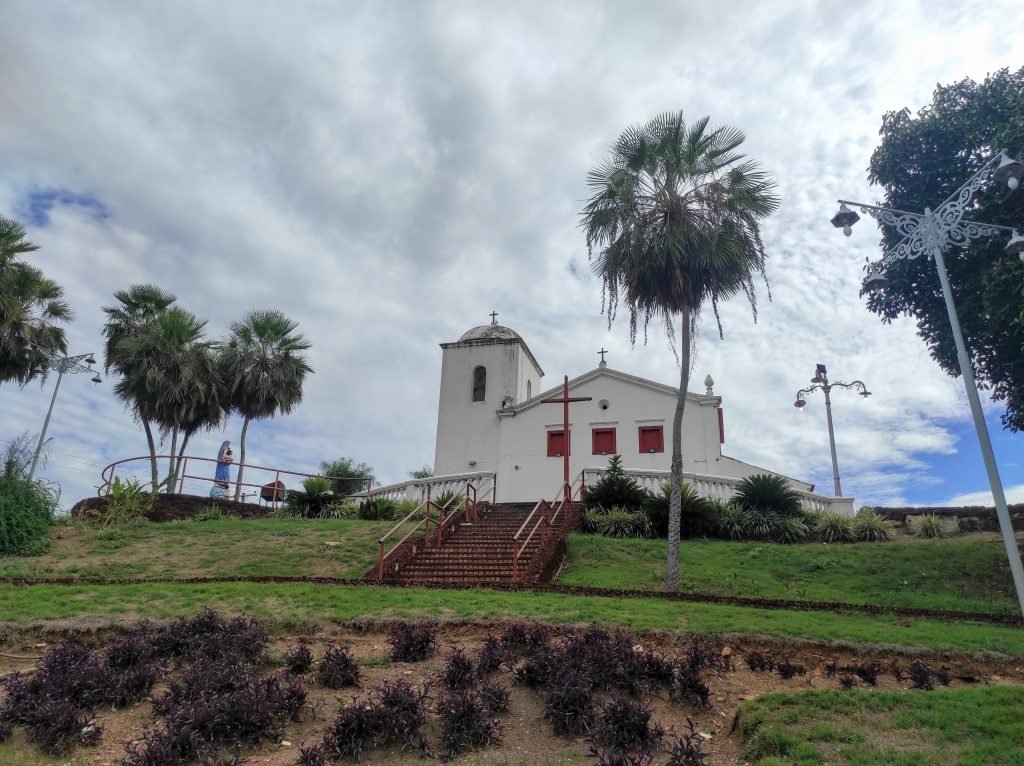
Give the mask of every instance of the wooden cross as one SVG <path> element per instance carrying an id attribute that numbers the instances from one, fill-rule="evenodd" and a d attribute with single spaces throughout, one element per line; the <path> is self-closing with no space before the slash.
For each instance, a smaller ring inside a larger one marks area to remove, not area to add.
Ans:
<path id="1" fill-rule="evenodd" d="M 496 318 L 498 314 L 494 311 L 492 311 L 490 315 L 492 320 L 492 325 L 496 325 Z"/>
<path id="2" fill-rule="evenodd" d="M 563 385 L 563 392 L 561 397 L 553 397 L 542 400 L 542 403 L 561 403 L 563 407 L 563 471 L 564 475 L 563 492 L 567 511 L 571 506 L 571 486 L 569 482 L 570 440 L 569 411 L 569 404 L 573 402 L 590 401 L 593 397 L 569 397 L 568 376 L 565 375 Z"/>
<path id="3" fill-rule="evenodd" d="M 605 359 L 605 354 L 609 352 L 603 348 L 603 345 L 602 348 L 599 352 L 596 353 L 599 353 L 601 357 L 601 366 L 604 366 L 606 364 Z"/>

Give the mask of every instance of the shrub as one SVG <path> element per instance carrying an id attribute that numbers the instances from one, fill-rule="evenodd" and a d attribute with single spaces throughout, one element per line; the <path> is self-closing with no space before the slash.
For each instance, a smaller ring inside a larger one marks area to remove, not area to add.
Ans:
<path id="1" fill-rule="evenodd" d="M 683 483 L 681 490 L 680 538 L 715 535 L 718 530 L 718 506 L 713 502 L 700 496 L 690 485 Z M 649 495 L 644 502 L 643 509 L 647 515 L 656 536 L 662 538 L 668 537 L 671 484 L 664 481 L 659 494 Z"/>
<path id="2" fill-rule="evenodd" d="M 916 521 L 915 528 L 916 536 L 930 539 L 950 537 L 950 532 L 946 525 L 941 518 L 934 514 L 928 514 L 920 516 Z"/>
<path id="3" fill-rule="evenodd" d="M 839 677 L 839 683 L 841 688 L 845 691 L 849 691 L 857 687 L 858 683 L 857 678 L 849 674 L 845 673 Z"/>
<path id="4" fill-rule="evenodd" d="M 299 755 L 298 766 L 328 766 L 329 761 L 323 745 L 314 745 L 310 746 L 302 745 L 299 749 Z"/>
<path id="5" fill-rule="evenodd" d="M 0 555 L 39 555 L 46 552 L 50 545 L 49 527 L 52 523 L 59 500 L 59 493 L 46 482 L 29 480 L 20 470 L 20 464 L 9 458 L 0 475 Z"/>
<path id="6" fill-rule="evenodd" d="M 475 679 L 475 671 L 473 663 L 467 658 L 463 650 L 459 648 L 451 648 L 446 657 L 440 675 L 441 681 L 446 688 L 453 691 L 469 689 L 473 684 Z"/>
<path id="7" fill-rule="evenodd" d="M 792 544 L 804 542 L 810 538 L 811 534 L 811 530 L 805 519 L 801 516 L 789 516 L 785 517 L 780 517 L 772 539 L 776 542 L 786 544 Z"/>
<path id="8" fill-rule="evenodd" d="M 486 746 L 500 739 L 502 728 L 498 722 L 490 717 L 490 712 L 477 694 L 470 692 L 451 692 L 442 697 L 437 706 L 437 711 L 441 719 L 440 741 L 443 759 L 447 760 L 465 751 Z"/>
<path id="9" fill-rule="evenodd" d="M 294 646 L 289 646 L 284 652 L 283 657 L 286 666 L 289 673 L 297 675 L 305 673 L 312 667 L 313 657 L 311 650 L 304 642 Z"/>
<path id="10" fill-rule="evenodd" d="M 104 505 L 89 512 L 87 518 L 105 526 L 123 524 L 142 520 L 154 504 L 156 497 L 155 492 L 147 492 L 142 482 L 131 479 L 122 482 L 116 475 L 105 498 Z"/>
<path id="11" fill-rule="evenodd" d="M 653 536 L 653 530 L 646 514 L 642 511 L 630 511 L 620 507 L 613 507 L 609 510 L 597 509 L 591 509 L 586 512 L 584 521 L 585 529 L 607 537 L 616 538 L 649 538 Z"/>
<path id="12" fill-rule="evenodd" d="M 646 752 L 633 755 L 614 751 L 606 752 L 601 750 L 592 742 L 588 741 L 587 757 L 595 759 L 592 766 L 652 766 L 653 762 L 652 756 Z"/>
<path id="13" fill-rule="evenodd" d="M 218 521 L 228 517 L 217 504 L 211 504 L 202 507 L 191 520 L 198 523 L 212 521 Z"/>
<path id="14" fill-rule="evenodd" d="M 499 684 L 490 684 L 482 686 L 479 693 L 480 700 L 484 706 L 492 715 L 507 709 L 510 696 L 510 691 L 505 687 Z"/>
<path id="15" fill-rule="evenodd" d="M 398 505 L 395 501 L 385 498 L 371 498 L 362 502 L 359 507 L 358 514 L 359 518 L 365 520 L 395 520 L 400 517 L 398 515 Z"/>
<path id="16" fill-rule="evenodd" d="M 382 720 L 386 722 L 387 729 L 386 738 L 391 741 L 397 740 L 402 742 L 403 746 L 417 746 L 424 749 L 423 730 L 426 724 L 426 701 L 428 697 L 426 689 L 417 689 L 405 680 L 383 681 L 372 690 L 370 695 L 372 702 L 381 712 Z"/>
<path id="17" fill-rule="evenodd" d="M 588 506 L 600 506 L 605 508 L 620 507 L 632 510 L 637 510 L 641 508 L 648 497 L 648 493 L 642 489 L 636 480 L 624 472 L 622 465 L 622 458 L 618 454 L 611 457 L 607 470 L 593 486 L 587 488 L 586 499 Z"/>
<path id="18" fill-rule="evenodd" d="M 351 654 L 351 650 L 347 647 L 330 644 L 327 648 L 324 656 L 320 661 L 318 667 L 318 676 L 323 684 L 329 688 L 337 689 L 358 684 L 360 673 L 360 668 Z"/>
<path id="19" fill-rule="evenodd" d="M 702 680 L 698 668 L 688 665 L 679 666 L 673 679 L 669 697 L 675 702 L 692 706 L 696 709 L 705 709 L 710 706 L 710 686 Z"/>
<path id="20" fill-rule="evenodd" d="M 852 542 L 856 540 L 854 529 L 853 518 L 834 511 L 819 510 L 808 514 L 811 520 L 811 529 L 814 536 L 818 541 L 826 543 L 841 543 Z"/>
<path id="21" fill-rule="evenodd" d="M 879 673 L 881 669 L 879 663 L 867 663 L 865 664 L 855 664 L 849 668 L 855 675 L 870 686 L 876 686 Z"/>
<path id="22" fill-rule="evenodd" d="M 915 660 L 910 667 L 909 676 L 912 687 L 926 691 L 934 690 L 934 686 L 932 682 L 930 668 L 919 660 Z"/>
<path id="23" fill-rule="evenodd" d="M 551 723 L 555 734 L 559 736 L 576 736 L 589 732 L 594 720 L 594 703 L 590 680 L 582 674 L 573 670 L 567 670 L 554 679 L 545 698 L 544 709 L 544 718 Z"/>
<path id="24" fill-rule="evenodd" d="M 788 680 L 798 675 L 802 676 L 806 674 L 806 669 L 803 665 L 792 663 L 787 659 L 777 665 L 776 669 L 779 676 L 784 680 Z"/>
<path id="25" fill-rule="evenodd" d="M 853 526 L 856 539 L 861 542 L 881 542 L 888 541 L 891 536 L 891 524 L 873 509 L 863 506 L 858 512 L 854 520 Z"/>
<path id="26" fill-rule="evenodd" d="M 516 621 L 506 626 L 502 633 L 500 640 L 501 647 L 509 654 L 515 657 L 521 656 L 524 652 L 532 652 L 547 644 L 550 638 L 551 632 L 549 627 L 541 623 L 532 623 L 521 621 Z"/>
<path id="27" fill-rule="evenodd" d="M 434 498 L 432 498 L 433 502 L 445 510 L 441 512 L 446 515 L 460 508 L 464 508 L 465 499 L 462 494 L 452 491 L 446 491 Z"/>
<path id="28" fill-rule="evenodd" d="M 375 705 L 354 700 L 351 704 L 340 707 L 334 719 L 325 731 L 321 748 L 325 755 L 332 760 L 348 759 L 359 760 L 366 749 L 372 748 L 381 740 L 387 728 L 381 709 Z"/>
<path id="29" fill-rule="evenodd" d="M 799 516 L 801 512 L 800 497 L 786 479 L 780 476 L 765 474 L 757 474 L 741 480 L 737 486 L 736 493 L 732 499 L 733 503 L 748 511 L 770 512 L 782 516 Z"/>
<path id="30" fill-rule="evenodd" d="M 483 677 L 499 669 L 505 658 L 506 652 L 499 639 L 489 633 L 477 654 L 477 659 L 476 668 L 478 676 Z"/>
<path id="31" fill-rule="evenodd" d="M 687 716 L 686 729 L 681 736 L 674 736 L 674 741 L 668 749 L 669 759 L 666 766 L 702 766 L 706 763 L 708 756 L 703 749 L 704 739 L 699 733 L 697 722 Z"/>
<path id="32" fill-rule="evenodd" d="M 433 654 L 437 647 L 436 641 L 437 627 L 434 623 L 428 622 L 420 623 L 403 623 L 399 625 L 390 632 L 388 640 L 391 647 L 389 656 L 392 661 L 399 662 L 416 662 L 421 661 Z"/>
<path id="33" fill-rule="evenodd" d="M 332 489 L 331 481 L 326 478 L 313 476 L 305 478 L 302 483 L 303 490 L 288 490 L 285 498 L 284 511 L 291 515 L 306 518 L 326 518 L 329 514 L 330 509 L 337 501 Z"/>
<path id="34" fill-rule="evenodd" d="M 601 707 L 598 723 L 592 735 L 593 741 L 610 749 L 615 752 L 624 753 L 648 748 L 658 743 L 664 735 L 662 728 L 656 723 L 651 723 L 652 710 L 643 705 L 626 697 L 616 696 Z"/>
<path id="35" fill-rule="evenodd" d="M 723 536 L 733 540 L 742 540 L 748 537 L 749 518 L 747 513 L 740 507 L 731 502 L 720 507 L 719 512 L 719 533 Z"/>
<path id="36" fill-rule="evenodd" d="M 772 541 L 777 536 L 783 517 L 776 513 L 766 510 L 744 509 L 746 537 L 759 540 Z"/>
<path id="37" fill-rule="evenodd" d="M 757 651 L 751 651 L 745 656 L 745 661 L 749 669 L 754 672 L 771 672 L 775 670 L 776 666 L 776 659 L 769 654 Z"/>

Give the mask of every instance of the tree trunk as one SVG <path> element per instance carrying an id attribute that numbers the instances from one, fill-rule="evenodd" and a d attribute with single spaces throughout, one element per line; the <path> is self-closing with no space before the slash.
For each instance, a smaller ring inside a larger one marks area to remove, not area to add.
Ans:
<path id="1" fill-rule="evenodd" d="M 244 469 L 244 465 L 246 457 L 246 435 L 248 426 L 250 422 L 250 418 L 246 416 L 243 422 L 243 427 L 241 432 L 240 443 L 236 489 L 235 491 L 234 500 L 239 501 L 242 488 L 242 482 Z"/>
<path id="2" fill-rule="evenodd" d="M 172 428 L 172 441 L 170 451 L 169 468 L 167 484 L 165 488 L 165 492 L 169 493 L 173 492 L 173 488 L 176 481 L 176 461 L 178 434 L 180 432 L 177 425 Z"/>
<path id="3" fill-rule="evenodd" d="M 682 312 L 681 328 L 680 355 L 681 372 L 672 432 L 672 450 L 670 484 L 671 488 L 669 508 L 668 542 L 664 591 L 675 592 L 678 588 L 681 520 L 681 490 L 683 478 L 682 441 L 682 425 L 688 387 L 691 359 L 691 312 L 687 307 Z"/>
<path id="4" fill-rule="evenodd" d="M 158 474 L 159 476 L 158 465 L 156 455 L 156 447 L 151 428 L 147 420 L 143 418 L 142 422 L 147 439 L 150 452 L 152 492 L 157 492 L 159 481 Z"/>
<path id="5" fill-rule="evenodd" d="M 177 482 L 178 474 L 182 469 L 182 460 L 186 450 L 191 435 L 190 431 L 187 430 L 183 432 L 183 437 L 181 446 L 178 452 L 175 468 L 175 485 L 172 485 L 171 492 L 176 491 L 175 487 Z"/>

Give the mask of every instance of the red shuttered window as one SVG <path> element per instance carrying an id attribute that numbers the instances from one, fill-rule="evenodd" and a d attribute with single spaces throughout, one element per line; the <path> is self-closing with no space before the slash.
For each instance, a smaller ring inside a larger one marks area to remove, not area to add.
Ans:
<path id="1" fill-rule="evenodd" d="M 660 453 L 664 452 L 664 445 L 663 426 L 639 426 L 639 453 Z"/>
<path id="2" fill-rule="evenodd" d="M 560 457 L 566 453 L 565 435 L 562 430 L 547 431 L 547 456 L 552 457 Z"/>
<path id="3" fill-rule="evenodd" d="M 594 428 L 592 431 L 592 454 L 597 455 L 605 455 L 616 454 L 616 430 L 613 428 Z"/>

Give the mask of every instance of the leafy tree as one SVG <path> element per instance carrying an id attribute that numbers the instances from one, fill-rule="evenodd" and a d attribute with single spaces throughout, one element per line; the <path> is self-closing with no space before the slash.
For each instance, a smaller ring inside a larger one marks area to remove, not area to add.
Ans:
<path id="1" fill-rule="evenodd" d="M 70 321 L 74 316 L 63 296 L 63 289 L 54 281 L 45 277 L 37 267 L 20 260 L 20 256 L 39 250 L 37 246 L 26 240 L 24 227 L 15 220 L 0 216 L 0 383 L 13 381 L 23 385 L 37 377 L 45 376 L 47 352 L 67 353 L 67 344 L 64 330 L 54 323 Z"/>
<path id="2" fill-rule="evenodd" d="M 124 342 L 137 338 L 151 322 L 171 308 L 176 300 L 175 296 L 152 284 L 137 284 L 113 294 L 118 304 L 101 308 L 107 318 L 102 331 L 105 340 L 104 359 L 105 372 L 109 374 L 112 370 L 123 378 L 114 388 L 115 393 L 144 429 L 150 454 L 152 488 L 159 485 L 156 446 L 153 431 L 155 416 L 154 402 L 145 387 L 145 371 L 129 363 L 126 350 L 121 347 Z"/>
<path id="3" fill-rule="evenodd" d="M 302 335 L 296 333 L 297 324 L 278 310 L 252 311 L 242 320 L 231 324 L 231 335 L 223 351 L 223 368 L 233 410 L 239 413 L 243 418 L 235 500 L 240 498 L 246 453 L 246 437 L 249 422 L 289 413 L 301 402 L 305 377 L 312 371 L 302 352 L 311 347 Z"/>
<path id="4" fill-rule="evenodd" d="M 999 150 L 1004 149 L 1017 160 L 1024 154 L 1024 68 L 1011 72 L 1004 68 L 979 83 L 969 79 L 935 89 L 932 103 L 914 114 L 906 108 L 884 114 L 880 131 L 881 142 L 871 157 L 869 179 L 884 188 L 886 206 L 915 212 L 937 207 Z M 1004 254 L 1005 238 L 985 237 L 948 251 L 946 264 L 965 338 L 978 384 L 989 388 L 992 398 L 1006 404 L 1001 419 L 1004 427 L 1016 432 L 1024 427 L 1024 268 L 1018 259 Z M 885 272 L 892 286 L 868 296 L 868 308 L 888 323 L 902 314 L 915 318 L 918 332 L 943 370 L 954 377 L 961 373 L 937 273 L 928 257 L 894 262 Z M 967 217 L 976 221 L 1019 227 L 1024 223 L 1024 191 L 1009 192 L 1004 185 L 991 184 L 978 193 Z M 884 226 L 883 246 L 892 248 L 902 237 L 891 229 Z"/>
<path id="5" fill-rule="evenodd" d="M 408 472 L 411 479 L 425 479 L 433 477 L 433 470 L 432 466 L 425 464 L 421 467 Z"/>
<path id="6" fill-rule="evenodd" d="M 803 513 L 800 497 L 786 479 L 780 476 L 768 474 L 756 474 L 745 478 L 738 483 L 732 502 L 749 512 L 762 512 L 773 513 L 785 517 L 799 516 Z"/>
<path id="7" fill-rule="evenodd" d="M 367 488 L 368 481 L 373 479 L 373 468 L 365 463 L 357 463 L 353 458 L 341 457 L 333 461 L 322 461 L 318 470 L 321 475 L 332 479 L 331 487 L 335 495 L 339 497 L 346 497 L 357 493 Z"/>
<path id="8" fill-rule="evenodd" d="M 681 429 L 691 366 L 691 343 L 703 305 L 710 303 L 718 320 L 718 302 L 744 292 L 757 318 L 753 275 L 764 274 L 765 257 L 759 223 L 779 207 L 774 182 L 755 162 L 745 160 L 737 150 L 744 140 L 743 132 L 731 127 L 710 128 L 706 116 L 688 125 L 682 112 L 661 114 L 648 123 L 627 128 L 611 147 L 609 158 L 589 172 L 588 183 L 593 192 L 581 215 L 595 273 L 602 278 L 602 292 L 610 326 L 620 299 L 630 308 L 630 332 L 633 343 L 641 326 L 646 340 L 650 320 L 662 323 L 673 345 L 678 323 L 680 378 L 672 435 L 671 492 L 665 589 L 674 592 L 678 583 L 682 473 Z"/>

